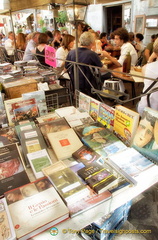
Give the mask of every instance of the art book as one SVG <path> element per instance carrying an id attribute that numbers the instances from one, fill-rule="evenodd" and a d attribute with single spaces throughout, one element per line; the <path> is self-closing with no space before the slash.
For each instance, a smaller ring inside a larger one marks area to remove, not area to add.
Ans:
<path id="1" fill-rule="evenodd" d="M 60 118 L 54 111 L 53 113 L 49 113 L 45 115 L 41 116 L 37 118 L 36 119 L 39 124 L 42 123 L 52 121 Z"/>
<path id="2" fill-rule="evenodd" d="M 89 190 L 83 183 L 75 173 L 69 168 L 64 168 L 60 170 L 52 173 L 48 173 L 48 177 L 53 184 L 56 189 L 59 193 L 62 198 L 67 204 L 70 203 L 76 202 L 76 199 L 81 199 L 89 194 Z"/>
<path id="3" fill-rule="evenodd" d="M 135 136 L 139 121 L 139 115 L 138 113 L 131 110 L 123 106 L 119 105 L 118 104 L 115 108 L 114 128 L 114 132 L 127 146 L 131 146 L 131 145 L 133 141 L 134 136 Z"/>
<path id="4" fill-rule="evenodd" d="M 61 118 L 47 122 L 40 123 L 39 125 L 38 125 L 41 132 L 46 142 L 48 147 L 50 147 L 51 146 L 49 141 L 48 138 L 47 134 L 49 133 L 58 132 L 66 129 L 70 129 L 70 127 L 66 120 L 64 119 L 66 118 L 61 117 Z"/>
<path id="5" fill-rule="evenodd" d="M 6 110 L 4 105 L 3 96 L 1 92 L 0 93 L 0 127 L 7 127 L 8 126 L 8 122 Z"/>
<path id="6" fill-rule="evenodd" d="M 145 156 L 156 164 L 158 164 L 158 111 L 155 110 L 148 107 L 147 106 L 144 110 L 140 121 L 134 138 L 132 146 L 143 155 Z"/>
<path id="7" fill-rule="evenodd" d="M 4 128 L 0 129 L 0 147 L 2 147 L 6 145 L 14 143 L 18 143 L 19 141 L 19 140 L 15 132 L 15 129 L 12 127 L 6 127 L 8 128 Z"/>
<path id="8" fill-rule="evenodd" d="M 52 162 L 49 155 L 48 154 L 47 150 L 45 149 L 43 149 L 32 153 L 28 153 L 27 156 L 28 159 L 32 170 L 36 179 L 43 177 L 44 175 L 42 171 L 42 169 L 47 167 L 51 165 L 52 163 Z"/>
<path id="9" fill-rule="evenodd" d="M 97 121 L 101 123 L 101 124 L 105 126 L 112 131 L 113 131 L 114 123 L 114 117 L 115 109 L 111 107 L 104 103 L 101 103 L 99 109 L 99 111 Z"/>
<path id="10" fill-rule="evenodd" d="M 89 146 L 91 148 L 96 151 L 98 149 L 102 149 L 106 146 L 111 144 L 119 140 L 118 139 L 109 129 L 105 129 L 94 133 L 87 136 L 82 137 L 82 141 L 83 141 L 85 145 Z"/>
<path id="11" fill-rule="evenodd" d="M 15 118 L 14 113 L 12 108 L 12 104 L 15 103 L 16 103 L 22 100 L 22 97 L 18 98 L 10 99 L 4 101 L 4 105 L 6 110 L 8 120 L 9 126 L 14 126 L 15 124 Z"/>
<path id="12" fill-rule="evenodd" d="M 89 113 L 90 109 L 90 103 L 91 97 L 90 97 L 87 95 L 81 92 L 79 92 L 79 104 L 78 108 L 80 112 L 85 112 Z"/>
<path id="13" fill-rule="evenodd" d="M 59 160 L 63 160 L 67 158 L 72 157 L 72 153 L 79 149 L 83 144 L 75 132 L 72 128 L 71 128 L 57 132 L 48 133 L 47 135 L 51 145 L 58 159 Z"/>
<path id="14" fill-rule="evenodd" d="M 35 99 L 33 98 L 34 99 L 30 99 L 17 102 L 12 104 L 12 107 L 15 118 L 15 121 L 20 121 L 28 119 L 36 119 L 34 118 L 38 117 L 38 109 Z"/>
<path id="15" fill-rule="evenodd" d="M 0 239 L 3 240 L 16 240 L 16 235 L 14 229 L 13 224 L 8 207 L 7 203 L 5 198 L 4 197 L 0 199 L 0 230 L 1 228 L 0 235 Z"/>
<path id="16" fill-rule="evenodd" d="M 73 157 L 79 162 L 81 162 L 85 165 L 87 165 L 91 164 L 91 163 L 96 161 L 100 159 L 101 157 L 101 155 L 100 155 L 92 149 L 89 147 L 85 145 L 83 145 L 83 146 L 73 153 L 72 156 Z"/>
<path id="17" fill-rule="evenodd" d="M 138 151 L 131 147 L 132 148 L 127 148 L 122 151 L 117 153 L 110 156 L 109 157 L 109 163 L 113 164 L 112 165 L 117 171 L 134 184 L 137 184 L 136 177 L 139 176 L 140 173 L 154 165 L 154 163 L 153 163 L 141 154 Z"/>
<path id="18" fill-rule="evenodd" d="M 37 105 L 39 111 L 39 115 L 42 116 L 48 113 L 47 108 L 47 106 L 45 96 L 45 92 L 42 90 L 37 90 L 39 91 L 30 92 L 22 94 L 22 99 L 25 100 L 31 99 L 35 98 L 35 101 Z"/>
<path id="19" fill-rule="evenodd" d="M 79 110 L 73 106 L 66 106 L 68 107 L 63 107 L 56 109 L 55 108 L 55 112 L 61 117 L 64 117 L 72 114 L 79 113 Z"/>
<path id="20" fill-rule="evenodd" d="M 30 238 L 59 223 L 69 218 L 69 211 L 68 209 L 55 189 L 47 177 L 38 179 L 34 182 L 27 184 L 10 191 L 6 192 L 5 195 L 7 202 L 8 206 L 16 233 L 17 239 L 21 240 L 25 240 Z"/>
<path id="21" fill-rule="evenodd" d="M 90 116 L 95 120 L 93 121 L 97 121 L 99 110 L 100 105 L 100 101 L 99 101 L 95 99 L 91 98 L 90 103 L 90 110 L 89 112 Z"/>
<path id="22" fill-rule="evenodd" d="M 81 113 L 72 114 L 67 116 L 65 116 L 65 118 L 68 123 L 72 128 L 78 126 L 85 124 L 90 124 L 94 122 L 94 121 L 89 114 L 90 113 L 85 112 L 81 112 Z"/>
<path id="23" fill-rule="evenodd" d="M 21 157 L 20 152 L 16 143 L 14 143 L 0 148 L 0 195 L 1 197 L 4 193 L 5 192 L 11 189 L 13 189 L 22 185 L 30 182 L 24 167 L 23 161 Z"/>

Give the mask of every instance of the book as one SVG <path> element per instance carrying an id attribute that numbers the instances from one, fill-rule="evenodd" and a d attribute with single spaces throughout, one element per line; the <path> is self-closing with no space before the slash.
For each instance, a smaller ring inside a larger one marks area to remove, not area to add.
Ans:
<path id="1" fill-rule="evenodd" d="M 0 235 L 0 239 L 5 240 L 16 240 L 16 237 L 14 229 L 12 220 L 10 214 L 7 203 L 5 198 L 3 197 L 4 198 L 0 199 L 0 229 L 1 227 Z"/>
<path id="2" fill-rule="evenodd" d="M 118 104 L 115 108 L 114 128 L 114 132 L 127 146 L 131 146 L 134 137 L 138 126 L 139 120 L 139 115 L 138 113 L 123 106 L 119 105 Z"/>
<path id="3" fill-rule="evenodd" d="M 101 124 L 105 126 L 112 131 L 113 131 L 114 123 L 114 117 L 115 109 L 111 107 L 104 103 L 101 103 L 99 109 L 99 111 L 97 121 L 101 123 Z"/>
<path id="4" fill-rule="evenodd" d="M 30 181 L 24 167 L 23 161 L 21 157 L 20 152 L 16 143 L 15 143 L 0 148 L 0 196 L 4 195 L 5 192 L 11 189 L 18 187 L 22 185 L 30 182 Z"/>
<path id="5" fill-rule="evenodd" d="M 101 155 L 100 155 L 92 149 L 89 147 L 85 145 L 83 145 L 83 146 L 73 153 L 72 156 L 73 157 L 79 162 L 81 162 L 85 165 L 87 165 L 91 164 L 91 163 L 96 161 L 100 159 L 101 157 Z"/>
<path id="6" fill-rule="evenodd" d="M 107 190 L 113 185 L 116 184 L 117 178 L 106 168 L 102 166 L 97 163 L 92 163 L 92 164 L 81 169 L 77 172 L 80 177 L 97 193 L 99 194 Z"/>
<path id="7" fill-rule="evenodd" d="M 81 199 L 86 196 L 89 192 L 89 190 L 83 183 L 75 173 L 69 168 L 64 168 L 60 170 L 49 174 L 48 173 L 48 177 L 53 184 L 56 189 L 62 198 L 66 203 L 66 204 L 75 202 L 77 198 L 78 200 Z"/>
<path id="8" fill-rule="evenodd" d="M 56 109 L 55 108 L 55 112 L 61 117 L 64 117 L 75 113 L 79 113 L 79 110 L 73 106 L 66 106 L 68 107 L 63 107 Z"/>
<path id="9" fill-rule="evenodd" d="M 0 90 L 0 127 L 7 127 L 8 126 L 8 122 L 7 115 L 4 104 L 3 96 Z"/>
<path id="10" fill-rule="evenodd" d="M 58 160 L 62 160 L 67 158 L 72 157 L 72 153 L 79 149 L 83 144 L 75 132 L 72 128 L 71 128 L 57 132 L 49 133 L 47 135 L 51 145 L 58 159 Z"/>
<path id="11" fill-rule="evenodd" d="M 6 145 L 14 143 L 18 143 L 19 141 L 19 140 L 15 132 L 15 129 L 12 127 L 8 127 L 0 129 L 0 147 L 2 147 Z"/>
<path id="12" fill-rule="evenodd" d="M 14 126 L 15 124 L 15 118 L 14 113 L 12 108 L 12 104 L 15 103 L 16 103 L 22 100 L 22 97 L 18 97 L 20 98 L 16 98 L 5 100 L 4 101 L 4 105 L 5 107 L 8 120 L 9 126 Z"/>
<path id="13" fill-rule="evenodd" d="M 94 121 L 89 114 L 90 113 L 85 112 L 81 112 L 81 113 L 72 114 L 67 116 L 65 116 L 65 118 L 68 123 L 72 128 L 78 126 L 85 124 L 89 124 L 94 122 Z"/>
<path id="14" fill-rule="evenodd" d="M 44 123 L 42 122 L 52 121 L 57 119 L 60 118 L 54 111 L 53 113 L 49 113 L 45 115 L 43 115 L 37 118 L 36 119 L 38 123 Z"/>
<path id="15" fill-rule="evenodd" d="M 79 92 L 79 104 L 78 108 L 80 112 L 85 112 L 89 113 L 90 109 L 90 103 L 91 97 L 90 97 L 87 95 L 81 92 Z"/>
<path id="16" fill-rule="evenodd" d="M 136 185 L 137 183 L 136 177 L 140 175 L 140 173 L 153 166 L 155 164 L 153 163 L 141 154 L 138 151 L 131 147 L 132 148 L 127 148 L 117 153 L 110 156 L 109 157 L 108 162 L 111 163 L 114 168 L 115 169 L 126 178 L 134 184 Z"/>
<path id="17" fill-rule="evenodd" d="M 90 124 L 84 124 L 80 126 L 76 127 L 73 128 L 79 137 L 82 138 L 84 136 L 88 136 L 86 135 L 92 134 L 101 130 L 104 130 L 105 128 L 101 123 L 97 122 L 94 122 Z"/>
<path id="18" fill-rule="evenodd" d="M 35 99 L 33 98 L 34 99 L 30 99 L 21 101 L 14 103 L 12 103 L 12 107 L 15 118 L 15 121 L 21 121 L 27 119 L 36 119 L 34 118 L 38 117 L 38 109 Z"/>
<path id="19" fill-rule="evenodd" d="M 43 172 L 45 176 L 49 177 L 49 175 L 61 170 L 67 168 L 67 165 L 62 161 L 58 161 L 54 163 L 51 163 L 53 164 L 49 166 L 42 169 L 42 173 Z"/>
<path id="20" fill-rule="evenodd" d="M 43 177 L 44 175 L 42 171 L 42 169 L 47 167 L 51 165 L 52 163 L 51 159 L 50 158 L 46 149 L 43 149 L 32 153 L 28 153 L 27 156 L 28 159 L 32 170 L 36 178 L 37 179 Z"/>
<path id="21" fill-rule="evenodd" d="M 40 116 L 44 115 L 48 113 L 47 108 L 45 94 L 45 92 L 41 90 L 37 90 L 39 91 L 30 92 L 22 94 L 22 98 L 23 100 L 27 100 L 30 99 L 35 98 L 35 101 L 37 105 L 39 113 Z"/>
<path id="22" fill-rule="evenodd" d="M 41 123 L 38 125 L 41 132 L 46 142 L 48 147 L 50 147 L 51 146 L 49 141 L 48 138 L 47 134 L 50 133 L 57 132 L 67 129 L 71 128 L 70 127 L 66 120 L 64 119 L 66 118 L 61 117 L 61 118 L 54 120 L 46 122 Z"/>
<path id="23" fill-rule="evenodd" d="M 36 128 L 35 122 L 33 121 L 29 121 L 25 122 L 27 121 L 21 121 L 23 122 L 18 122 L 20 123 L 15 125 L 15 130 L 17 134 L 19 139 L 20 139 L 20 135 L 22 131 L 30 130 L 34 128 Z"/>
<path id="24" fill-rule="evenodd" d="M 44 177 L 16 189 L 6 192 L 5 195 L 7 202 L 8 206 L 16 233 L 17 239 L 22 240 L 28 239 L 41 232 L 69 218 L 69 211 L 59 195 L 49 180 L 45 177 Z"/>
<path id="25" fill-rule="evenodd" d="M 99 101 L 95 99 L 91 98 L 90 103 L 90 108 L 89 112 L 90 116 L 95 120 L 93 121 L 97 121 L 99 110 L 100 105 L 100 101 Z"/>
<path id="26" fill-rule="evenodd" d="M 158 125 L 158 111 L 155 110 L 148 107 L 147 106 L 144 110 L 141 118 L 133 141 L 132 146 L 134 148 L 138 151 L 143 155 L 152 161 L 156 164 L 158 164 L 158 135 L 157 131 Z"/>

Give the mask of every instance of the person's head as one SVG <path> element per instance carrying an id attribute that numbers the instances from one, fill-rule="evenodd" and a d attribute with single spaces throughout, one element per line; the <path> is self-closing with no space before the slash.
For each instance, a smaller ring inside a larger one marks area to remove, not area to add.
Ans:
<path id="1" fill-rule="evenodd" d="M 125 43 L 129 41 L 129 36 L 128 31 L 124 28 L 119 28 L 115 30 L 114 33 L 115 44 L 118 46 L 121 46 Z"/>
<path id="2" fill-rule="evenodd" d="M 36 183 L 36 185 L 39 191 L 42 191 L 49 188 L 50 187 L 50 183 L 47 179 L 43 179 L 45 180 L 42 180 Z"/>
<path id="3" fill-rule="evenodd" d="M 135 36 L 135 41 L 138 42 L 142 41 L 144 38 L 143 34 L 139 33 L 138 32 Z"/>
<path id="4" fill-rule="evenodd" d="M 47 34 L 48 38 L 48 39 L 52 39 L 53 37 L 53 33 L 52 32 L 48 30 L 49 31 L 44 32 Z"/>
<path id="5" fill-rule="evenodd" d="M 60 40 L 61 38 L 61 32 L 59 30 L 55 30 L 53 33 L 53 35 L 55 39 Z"/>
<path id="6" fill-rule="evenodd" d="M 13 192 L 8 193 L 6 197 L 7 198 L 7 202 L 8 201 L 11 203 L 15 202 L 23 198 L 21 194 L 20 190 L 16 190 Z"/>
<path id="7" fill-rule="evenodd" d="M 18 33 L 16 40 L 17 46 L 18 47 L 20 45 L 22 45 L 26 43 L 26 38 L 24 33 Z"/>
<path id="8" fill-rule="evenodd" d="M 157 37 L 156 34 L 152 34 L 154 35 L 151 35 L 151 42 L 154 42 L 155 41 Z"/>
<path id="9" fill-rule="evenodd" d="M 144 111 L 138 127 L 138 129 L 134 139 L 134 145 L 138 146 L 139 147 L 143 147 L 147 145 L 153 138 L 154 126 L 155 122 L 155 118 L 149 113 L 145 111 Z"/>
<path id="10" fill-rule="evenodd" d="M 12 40 L 14 40 L 15 35 L 14 34 L 11 30 L 8 34 L 8 38 Z"/>
<path id="11" fill-rule="evenodd" d="M 46 33 L 40 33 L 38 39 L 38 43 L 41 44 L 47 44 L 48 40 L 48 37 Z"/>
<path id="12" fill-rule="evenodd" d="M 80 45 L 86 47 L 90 48 L 91 49 L 95 42 L 94 36 L 89 31 L 87 32 L 82 33 L 79 39 Z"/>
<path id="13" fill-rule="evenodd" d="M 32 34 L 32 38 L 35 43 L 38 44 L 38 40 L 40 33 L 39 32 L 35 32 Z"/>
<path id="14" fill-rule="evenodd" d="M 95 39 L 95 40 L 99 39 L 99 33 L 95 31 L 91 32 L 93 35 Z"/>
<path id="15" fill-rule="evenodd" d="M 102 32 L 99 37 L 102 42 L 105 41 L 107 41 L 107 33 L 106 32 Z"/>
<path id="16" fill-rule="evenodd" d="M 69 34 L 65 34 L 63 37 L 61 45 L 64 49 L 68 49 L 68 50 L 72 49 L 74 45 L 75 37 Z"/>
<path id="17" fill-rule="evenodd" d="M 133 32 L 129 32 L 128 35 L 129 33 L 129 41 L 132 42 L 134 41 L 135 36 Z"/>

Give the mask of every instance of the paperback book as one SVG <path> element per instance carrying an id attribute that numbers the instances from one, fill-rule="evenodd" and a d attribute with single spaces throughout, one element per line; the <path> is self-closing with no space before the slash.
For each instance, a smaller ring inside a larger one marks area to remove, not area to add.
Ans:
<path id="1" fill-rule="evenodd" d="M 49 113 L 45 115 L 41 116 L 37 118 L 36 119 L 39 124 L 42 123 L 52 121 L 60 118 L 54 111 L 53 113 Z"/>
<path id="2" fill-rule="evenodd" d="M 68 123 L 72 128 L 75 127 L 85 124 L 90 124 L 94 122 L 94 121 L 89 114 L 90 113 L 85 112 L 81 112 L 81 113 L 72 114 L 72 115 L 65 116 L 65 118 Z"/>
<path id="3" fill-rule="evenodd" d="M 43 172 L 45 176 L 49 177 L 50 174 L 56 173 L 56 172 L 64 169 L 68 167 L 67 166 L 63 161 L 58 161 L 55 163 L 51 163 L 53 164 L 49 166 L 42 169 L 42 173 Z"/>
<path id="4" fill-rule="evenodd" d="M 20 136 L 22 131 L 31 130 L 34 128 L 36 128 L 35 122 L 33 121 L 29 121 L 27 122 L 24 121 L 20 122 L 20 124 L 15 125 L 15 130 L 19 139 L 20 139 Z"/>
<path id="5" fill-rule="evenodd" d="M 22 100 L 22 97 L 18 98 L 10 99 L 4 101 L 4 105 L 5 107 L 8 120 L 9 126 L 14 126 L 15 124 L 15 118 L 14 113 L 12 108 L 12 104 L 15 103 L 16 103 Z"/>
<path id="6" fill-rule="evenodd" d="M 23 161 L 21 157 L 20 152 L 16 143 L 14 143 L 0 148 L 0 196 L 4 195 L 5 192 L 11 189 L 13 189 L 22 185 L 30 182 L 24 167 Z"/>
<path id="7" fill-rule="evenodd" d="M 114 117 L 115 109 L 111 107 L 104 103 L 101 103 L 99 109 L 99 111 L 97 121 L 101 123 L 101 124 L 105 126 L 112 131 L 113 131 L 114 123 Z"/>
<path id="8" fill-rule="evenodd" d="M 100 101 L 99 101 L 95 99 L 91 98 L 90 103 L 90 110 L 89 112 L 90 116 L 95 120 L 93 121 L 97 121 L 99 111 L 100 105 Z"/>
<path id="9" fill-rule="evenodd" d="M 19 141 L 19 140 L 15 132 L 15 129 L 12 127 L 6 127 L 8 128 L 4 128 L 0 129 L 0 147 L 6 146 L 6 145 L 14 143 L 18 143 Z"/>
<path id="10" fill-rule="evenodd" d="M 85 112 L 89 113 L 90 109 L 90 103 L 91 97 L 90 97 L 87 95 L 81 92 L 79 92 L 79 104 L 78 108 L 80 112 Z"/>
<path id="11" fill-rule="evenodd" d="M 5 194 L 8 206 L 16 233 L 17 239 L 24 240 L 28 239 L 61 222 L 69 218 L 69 211 L 59 195 L 49 180 L 45 177 L 39 179 L 34 182 L 27 184 L 23 186 L 7 192 Z M 12 195 L 15 198 L 11 198 Z"/>
<path id="12" fill-rule="evenodd" d="M 0 91 L 0 127 L 7 127 L 8 126 L 8 122 L 7 115 L 4 104 L 3 97 L 2 93 Z"/>
<path id="13" fill-rule="evenodd" d="M 67 106 L 69 107 L 64 107 L 56 109 L 55 110 L 55 111 L 60 117 L 64 117 L 72 114 L 79 113 L 79 110 L 73 106 Z"/>

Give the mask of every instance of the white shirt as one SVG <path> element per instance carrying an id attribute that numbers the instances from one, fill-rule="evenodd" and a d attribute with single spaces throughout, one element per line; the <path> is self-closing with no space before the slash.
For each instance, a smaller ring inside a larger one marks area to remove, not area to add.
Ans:
<path id="1" fill-rule="evenodd" d="M 59 47 L 56 52 L 56 58 L 58 58 L 63 60 L 59 60 L 57 59 L 57 67 L 61 67 L 64 61 L 65 61 L 68 54 L 68 50 L 63 48 L 64 47 Z"/>
<path id="2" fill-rule="evenodd" d="M 23 60 L 26 61 L 32 60 L 33 57 L 32 52 L 34 49 L 35 51 L 36 43 L 31 39 L 27 44 L 26 48 L 24 53 Z"/>
<path id="3" fill-rule="evenodd" d="M 158 71 L 157 73 L 158 65 L 158 61 L 150 63 L 149 62 L 146 66 L 145 73 L 145 77 L 153 78 L 154 79 L 158 78 Z M 153 93 L 152 93 L 149 98 L 151 107 L 152 108 L 156 110 L 158 110 L 158 91 Z M 147 101 L 147 96 L 143 96 L 138 104 L 138 109 L 137 109 L 141 116 L 144 109 L 144 108 L 148 106 Z M 144 85 L 143 92 L 150 86 L 153 81 L 152 80 L 144 79 Z M 151 88 L 152 89 L 158 87 L 158 82 Z"/>
<path id="4" fill-rule="evenodd" d="M 138 58 L 138 55 L 135 49 L 131 43 L 127 42 L 128 43 L 124 43 L 121 47 L 120 57 L 119 57 L 118 61 L 121 65 L 122 66 L 125 59 L 126 54 L 129 52 L 130 52 L 131 58 L 131 65 L 134 66 L 135 66 L 136 63 Z"/>
<path id="5" fill-rule="evenodd" d="M 13 42 L 14 41 L 9 38 L 5 41 L 4 46 L 9 56 L 12 55 L 14 55 L 14 52 L 15 48 L 12 44 Z"/>

